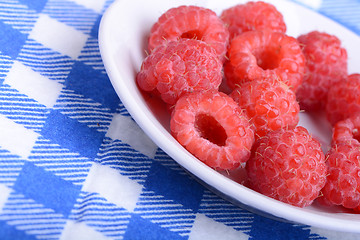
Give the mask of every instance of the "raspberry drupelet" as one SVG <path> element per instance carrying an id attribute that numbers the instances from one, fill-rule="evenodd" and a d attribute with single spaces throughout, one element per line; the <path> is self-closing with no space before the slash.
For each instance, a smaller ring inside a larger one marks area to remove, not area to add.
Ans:
<path id="1" fill-rule="evenodd" d="M 225 62 L 224 71 L 229 87 L 233 89 L 238 85 L 247 81 L 251 81 L 262 78 L 273 77 L 277 77 L 286 84 L 295 92 L 302 81 L 305 69 L 305 58 L 296 39 L 285 34 L 268 30 L 256 31 L 248 31 L 234 38 L 231 42 L 228 52 L 229 61 Z"/>
<path id="2" fill-rule="evenodd" d="M 323 109 L 326 103 L 327 95 L 330 86 L 340 81 L 343 81 L 347 76 L 347 50 L 341 46 L 341 41 L 335 36 L 324 32 L 312 31 L 297 38 L 303 50 L 306 61 L 304 78 L 302 83 L 296 93 L 301 108 L 307 111 L 317 111 Z"/>
<path id="3" fill-rule="evenodd" d="M 286 25 L 284 21 L 283 16 L 276 8 L 274 5 L 260 1 L 255 2 L 251 1 L 246 3 L 236 5 L 232 7 L 226 9 L 221 13 L 220 17 L 223 21 L 228 27 L 230 35 L 230 39 L 247 31 L 268 29 L 272 31 L 284 33 L 286 32 Z"/>
<path id="4" fill-rule="evenodd" d="M 207 44 L 215 49 L 221 61 L 225 61 L 225 55 L 227 50 L 229 38 L 229 33 L 222 20 L 218 17 L 216 13 L 209 9 L 203 7 L 190 5 L 191 6 L 182 6 L 171 8 L 159 17 L 158 21 L 152 26 L 150 33 L 148 44 L 149 51 L 151 51 L 156 47 L 169 41 L 174 41 L 180 38 L 187 38 L 200 40 L 206 42 Z"/>
<path id="5" fill-rule="evenodd" d="M 295 93 L 285 84 L 275 78 L 268 78 L 244 83 L 233 91 L 230 95 L 239 105 L 243 109 L 245 109 L 247 114 L 250 119 L 250 122 L 254 124 L 256 131 L 255 137 L 258 138 L 264 136 L 267 132 L 279 129 L 280 128 L 293 128 L 299 123 L 299 106 L 296 100 Z"/>
<path id="6" fill-rule="evenodd" d="M 249 187 L 267 196 L 295 206 L 302 207 L 309 206 L 319 195 L 320 191 L 325 184 L 327 171 L 324 154 L 321 149 L 320 143 L 310 135 L 306 129 L 298 125 L 295 129 L 281 129 L 270 132 L 266 135 L 258 140 L 254 145 L 252 154 L 246 165 L 246 168 L 249 179 Z"/>
<path id="7" fill-rule="evenodd" d="M 199 90 L 203 90 L 218 89 L 222 81 L 222 63 L 218 58 L 214 49 L 207 44 L 201 41 L 192 39 L 181 39 L 178 41 L 171 41 L 159 46 L 152 51 L 150 55 L 145 58 L 142 64 L 140 71 L 137 75 L 136 80 L 140 88 L 145 91 L 159 93 L 163 101 L 172 106 L 183 93 Z"/>
<path id="8" fill-rule="evenodd" d="M 177 102 L 172 112 L 170 124 L 171 131 L 176 140 L 197 158 L 214 169 L 225 170 L 235 169 L 247 161 L 250 155 L 250 151 L 254 140 L 254 131 L 246 115 L 232 98 L 225 94 L 214 90 L 215 91 L 199 91 L 187 94 L 181 97 Z"/>
<path id="9" fill-rule="evenodd" d="M 325 108 L 328 121 L 334 126 L 337 122 L 356 115 L 360 114 L 360 74 L 352 74 L 348 76 L 345 80 L 339 82 L 331 86 L 328 92 L 327 100 Z"/>

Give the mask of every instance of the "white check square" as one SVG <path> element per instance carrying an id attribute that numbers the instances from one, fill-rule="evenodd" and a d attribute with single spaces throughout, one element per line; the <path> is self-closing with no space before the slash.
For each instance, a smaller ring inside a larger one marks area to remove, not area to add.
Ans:
<path id="1" fill-rule="evenodd" d="M 249 236 L 244 233 L 237 231 L 231 227 L 227 226 L 222 223 L 216 221 L 202 214 L 197 214 L 192 230 L 189 237 L 189 240 L 204 240 L 202 239 L 211 240 L 225 239 L 230 240 L 248 240 Z"/>
<path id="2" fill-rule="evenodd" d="M 48 108 L 52 108 L 54 105 L 61 92 L 63 85 L 55 80 L 51 80 L 37 72 L 33 71 L 30 67 L 26 66 L 19 62 L 15 61 L 4 82 L 4 83 L 9 85 L 13 88 L 33 99 L 44 105 Z"/>
<path id="3" fill-rule="evenodd" d="M 125 176 L 123 176 L 115 169 L 100 164 L 94 163 L 90 170 L 82 189 L 83 191 L 100 193 L 99 194 L 110 202 L 115 204 L 120 207 L 124 208 L 130 212 L 133 212 L 139 197 L 142 191 L 142 186 L 135 181 L 132 180 Z"/>
<path id="4" fill-rule="evenodd" d="M 86 224 L 87 223 L 81 222 L 77 222 L 70 220 L 68 220 L 61 235 L 60 240 L 109 240 L 111 239 L 107 237 Z"/>
<path id="5" fill-rule="evenodd" d="M 23 159 L 27 159 L 31 152 L 37 140 L 40 135 L 32 130 L 26 128 L 20 124 L 18 124 L 4 116 L 0 114 L 0 146 L 4 149 L 8 150 L 13 154 L 17 155 L 23 158 Z"/>
<path id="6" fill-rule="evenodd" d="M 65 55 L 69 56 L 74 59 L 77 59 L 86 43 L 89 36 L 64 23 L 60 22 L 53 18 L 52 18 L 45 14 L 40 14 L 38 19 L 29 37 L 35 40 L 45 46 L 53 50 Z"/>

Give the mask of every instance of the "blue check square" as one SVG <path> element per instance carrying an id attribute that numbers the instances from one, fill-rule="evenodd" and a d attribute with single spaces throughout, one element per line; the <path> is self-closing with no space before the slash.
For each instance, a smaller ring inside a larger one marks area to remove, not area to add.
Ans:
<path id="1" fill-rule="evenodd" d="M 74 185 L 73 183 L 66 181 L 50 172 L 29 162 L 26 162 L 21 171 L 16 181 L 14 186 L 14 190 L 22 194 L 27 198 L 32 199 L 48 208 L 53 209 L 55 212 L 63 214 L 66 218 L 69 215 L 72 209 L 81 190 L 81 186 Z"/>

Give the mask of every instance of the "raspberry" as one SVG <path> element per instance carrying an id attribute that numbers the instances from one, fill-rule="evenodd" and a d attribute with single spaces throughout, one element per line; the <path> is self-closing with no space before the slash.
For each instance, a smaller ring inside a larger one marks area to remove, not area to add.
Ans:
<path id="1" fill-rule="evenodd" d="M 326 106 L 325 108 L 328 121 L 333 125 L 340 121 L 350 117 L 357 114 L 360 114 L 360 74 L 350 74 L 346 79 L 335 84 L 331 86 L 328 92 L 328 96 Z"/>
<path id="2" fill-rule="evenodd" d="M 168 41 L 177 40 L 180 38 L 186 38 L 202 40 L 215 49 L 221 61 L 224 61 L 229 39 L 229 33 L 222 20 L 218 17 L 216 13 L 209 9 L 197 6 L 180 6 L 175 8 L 170 9 L 160 16 L 157 22 L 152 26 L 148 43 L 148 46 L 151 51 L 157 46 L 167 42 Z"/>
<path id="3" fill-rule="evenodd" d="M 351 139 L 355 139 L 359 140 L 360 138 L 360 115 L 354 115 L 353 117 L 337 122 L 333 128 L 332 139 L 333 142 L 340 141 L 345 141 Z"/>
<path id="4" fill-rule="evenodd" d="M 360 144 L 355 138 L 350 138 L 346 140 L 336 141 L 330 150 L 326 155 L 327 159 L 326 163 L 328 168 L 328 174 L 325 186 L 322 190 L 323 196 L 320 200 L 320 202 L 330 205 L 340 205 L 346 208 L 350 208 L 351 209 L 360 207 L 360 161 L 359 163 L 360 155 Z"/>
<path id="5" fill-rule="evenodd" d="M 245 109 L 250 121 L 255 125 L 257 138 L 264 136 L 267 132 L 287 127 L 293 128 L 298 124 L 299 118 L 299 106 L 296 100 L 295 93 L 285 84 L 273 78 L 274 79 L 269 79 L 247 82 L 234 90 L 230 95 L 239 105 L 243 109 Z"/>
<path id="6" fill-rule="evenodd" d="M 314 111 L 322 109 L 325 107 L 326 100 L 329 87 L 337 82 L 344 80 L 347 75 L 347 53 L 346 49 L 342 48 L 340 40 L 336 36 L 321 32 L 315 31 L 299 36 L 298 39 L 299 43 L 303 46 L 303 52 L 306 60 L 305 73 L 303 81 L 296 94 L 302 109 L 309 111 Z"/>
<path id="7" fill-rule="evenodd" d="M 171 41 L 154 49 L 149 56 L 145 58 L 136 79 L 140 88 L 146 91 L 158 91 L 163 101 L 171 105 L 174 104 L 181 94 L 198 90 L 218 89 L 222 81 L 222 64 L 216 55 L 215 50 L 204 42 L 192 39 L 181 39 L 178 41 Z"/>
<path id="8" fill-rule="evenodd" d="M 305 64 L 305 58 L 296 39 L 279 32 L 274 32 L 267 30 L 261 31 L 248 31 L 234 38 L 231 42 L 228 52 L 230 66 L 225 67 L 224 70 L 228 85 L 232 88 L 243 82 L 250 81 L 257 79 L 276 76 L 293 90 L 295 91 L 301 83 L 304 74 Z"/>
<path id="9" fill-rule="evenodd" d="M 230 39 L 231 39 L 240 34 L 247 31 L 268 29 L 272 31 L 286 33 L 286 25 L 284 21 L 283 16 L 272 4 L 263 2 L 262 1 L 254 2 L 251 1 L 244 4 L 239 4 L 224 10 L 221 14 L 220 18 L 228 25 L 230 35 Z"/>
<path id="10" fill-rule="evenodd" d="M 254 141 L 254 133 L 248 118 L 242 111 L 233 99 L 224 93 L 213 90 L 213 91 L 200 91 L 187 94 L 181 97 L 176 104 L 171 117 L 170 125 L 172 134 L 178 141 L 182 145 L 191 153 L 210 167 L 223 170 L 236 168 L 247 161 L 250 155 L 250 150 Z"/>
<path id="11" fill-rule="evenodd" d="M 290 130 L 282 129 L 270 132 L 254 144 L 252 154 L 246 165 L 246 169 L 249 179 L 249 185 L 252 189 L 265 195 L 289 204 L 300 207 L 304 207 L 310 205 L 318 196 L 320 191 L 325 184 L 327 170 L 325 162 L 325 158 L 319 142 L 312 137 L 305 128 L 298 126 Z"/>

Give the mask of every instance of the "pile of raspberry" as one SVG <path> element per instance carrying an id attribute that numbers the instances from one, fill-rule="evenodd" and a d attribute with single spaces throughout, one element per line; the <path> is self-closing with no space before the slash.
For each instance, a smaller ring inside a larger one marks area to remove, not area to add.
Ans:
<path id="1" fill-rule="evenodd" d="M 179 143 L 198 159 L 213 169 L 229 171 L 241 168 L 247 172 L 247 180 L 241 183 L 267 196 L 298 207 L 305 207 L 317 202 L 330 205 L 337 205 L 360 211 L 360 74 L 347 74 L 347 53 L 336 36 L 324 32 L 314 31 L 302 35 L 295 38 L 286 34 L 286 25 L 282 15 L 273 5 L 261 1 L 239 4 L 224 10 L 218 15 L 210 9 L 193 5 L 174 7 L 162 14 L 150 30 L 148 45 L 149 54 L 144 60 L 135 80 L 140 90 L 163 101 L 167 106 L 170 116 L 170 131 Z M 333 127 L 332 145 L 330 150 L 324 154 L 320 142 L 310 134 L 306 128 L 299 126 L 299 111 L 305 111 L 310 114 L 321 112 L 325 113 L 329 122 Z"/>

